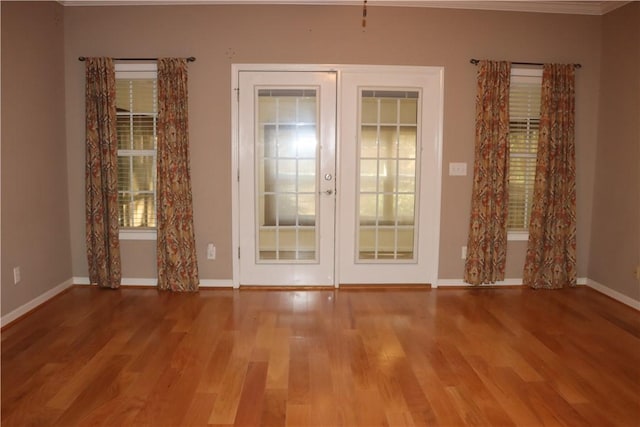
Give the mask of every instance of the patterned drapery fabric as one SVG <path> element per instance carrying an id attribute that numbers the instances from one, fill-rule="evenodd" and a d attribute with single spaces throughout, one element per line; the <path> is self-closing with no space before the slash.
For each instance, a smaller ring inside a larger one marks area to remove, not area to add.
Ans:
<path id="1" fill-rule="evenodd" d="M 161 58 L 158 62 L 158 79 L 157 83 L 159 111 L 158 118 L 157 168 L 158 185 L 157 192 L 157 249 L 158 287 L 163 290 L 182 291 L 197 291 L 199 284 L 193 217 L 188 130 L 188 110 L 187 65 L 185 59 L 173 58 Z"/>
<path id="2" fill-rule="evenodd" d="M 531 217 L 529 228 L 529 238 L 523 276 L 523 283 L 534 288 L 560 288 L 576 285 L 577 278 L 576 263 L 576 182 L 574 129 L 575 125 L 575 71 L 573 65 L 545 64 L 543 70 L 540 131 Z"/>
<path id="3" fill-rule="evenodd" d="M 119 241 L 117 169 L 116 92 L 115 69 L 111 58 L 86 58 L 86 160 L 85 179 L 86 201 L 86 243 L 90 282 L 106 288 L 119 288 L 121 280 L 121 266 Z"/>
<path id="4" fill-rule="evenodd" d="M 507 233 L 506 228 L 508 212 L 508 182 L 509 148 L 508 138 L 509 124 L 509 92 L 511 63 L 502 61 L 484 61 L 479 62 L 477 81 L 475 149 L 474 170 L 470 224 L 464 275 L 464 281 L 471 284 L 493 283 L 504 279 L 506 258 Z"/>

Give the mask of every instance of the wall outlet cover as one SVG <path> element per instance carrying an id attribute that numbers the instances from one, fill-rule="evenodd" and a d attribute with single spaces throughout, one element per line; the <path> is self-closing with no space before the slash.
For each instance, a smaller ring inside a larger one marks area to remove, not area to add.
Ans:
<path id="1" fill-rule="evenodd" d="M 215 260 L 216 256 L 216 249 L 212 242 L 207 245 L 207 259 L 211 260 Z"/>

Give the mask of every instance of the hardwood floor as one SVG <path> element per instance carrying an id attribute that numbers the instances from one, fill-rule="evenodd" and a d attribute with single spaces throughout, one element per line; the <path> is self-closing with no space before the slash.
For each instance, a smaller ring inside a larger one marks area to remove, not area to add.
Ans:
<path id="1" fill-rule="evenodd" d="M 497 426 L 636 426 L 640 425 L 640 313 L 585 287 L 558 291 L 535 291 L 527 289 L 385 290 L 317 291 L 203 290 L 196 294 L 170 294 L 148 289 L 103 290 L 86 287 L 75 287 L 2 332 L 2 426 L 87 426 L 110 425 L 141 426 L 233 425 L 242 426 L 446 426 L 480 425 Z"/>

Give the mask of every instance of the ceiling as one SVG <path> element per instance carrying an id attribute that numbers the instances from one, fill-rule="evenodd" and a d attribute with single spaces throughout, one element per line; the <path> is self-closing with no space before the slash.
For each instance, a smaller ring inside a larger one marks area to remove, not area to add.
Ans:
<path id="1" fill-rule="evenodd" d="M 531 1 L 527 0 L 509 1 L 482 1 L 478 0 L 462 1 L 450 1 L 446 0 L 438 1 L 412 0 L 367 0 L 367 6 L 398 6 L 490 10 L 532 12 L 592 15 L 602 15 L 625 4 L 630 1 L 566 1 L 562 0 L 550 1 Z M 277 4 L 314 5 L 362 5 L 363 1 L 353 0 L 58 0 L 58 2 L 66 6 L 100 6 L 133 5 L 235 5 L 245 4 Z"/>

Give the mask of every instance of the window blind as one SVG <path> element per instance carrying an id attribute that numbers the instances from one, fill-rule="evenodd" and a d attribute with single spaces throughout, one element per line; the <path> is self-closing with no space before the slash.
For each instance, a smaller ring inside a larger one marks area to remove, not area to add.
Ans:
<path id="1" fill-rule="evenodd" d="M 534 184 L 540 121 L 541 85 L 542 79 L 541 70 L 521 69 L 523 70 L 513 69 L 511 77 L 509 100 L 509 133 L 510 155 L 509 182 L 509 214 L 507 226 L 509 231 L 528 231 Z"/>
<path id="2" fill-rule="evenodd" d="M 116 74 L 116 97 L 117 119 L 119 211 L 120 226 L 124 228 L 156 228 L 156 199 L 157 93 L 155 73 L 128 71 L 125 76 Z"/>

